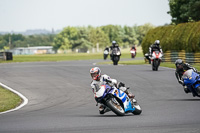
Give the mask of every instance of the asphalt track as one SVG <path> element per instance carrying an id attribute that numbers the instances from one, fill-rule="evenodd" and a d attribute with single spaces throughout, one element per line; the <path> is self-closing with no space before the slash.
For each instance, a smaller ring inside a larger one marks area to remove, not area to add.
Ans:
<path id="1" fill-rule="evenodd" d="M 29 103 L 22 108 L 16 111 L 0 115 L 0 133 L 95 133 L 164 133 L 200 133 L 200 98 L 195 98 L 190 94 L 185 94 L 181 86 L 177 82 L 174 74 L 174 70 L 166 68 L 160 67 L 158 71 L 152 71 L 150 65 L 129 65 L 125 66 L 102 65 L 98 65 L 103 72 L 118 80 L 124 82 L 131 87 L 130 91 L 134 93 L 143 110 L 142 115 L 136 116 L 129 114 L 123 117 L 117 117 L 114 113 L 110 112 L 104 115 L 100 115 L 96 106 L 90 86 L 91 78 L 89 72 L 90 68 L 94 66 L 93 62 L 98 62 L 103 60 L 91 60 L 89 61 L 77 61 L 55 62 L 23 63 L 18 63 L 0 64 L 0 82 L 20 92 L 29 99 Z"/>

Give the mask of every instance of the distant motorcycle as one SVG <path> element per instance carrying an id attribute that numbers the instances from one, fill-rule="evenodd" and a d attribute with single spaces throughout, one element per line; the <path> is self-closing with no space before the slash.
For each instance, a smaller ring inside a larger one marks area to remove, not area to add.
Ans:
<path id="1" fill-rule="evenodd" d="M 104 60 L 106 60 L 108 56 L 109 52 L 108 50 L 104 50 Z"/>
<path id="2" fill-rule="evenodd" d="M 162 56 L 163 56 L 161 52 L 157 51 L 153 51 L 151 58 L 150 56 L 152 67 L 153 72 L 154 71 L 158 71 L 158 68 L 162 60 Z"/>
<path id="3" fill-rule="evenodd" d="M 131 58 L 135 58 L 136 54 L 136 50 L 135 49 L 131 49 L 130 54 L 131 52 Z"/>
<path id="4" fill-rule="evenodd" d="M 113 61 L 113 65 L 118 65 L 118 63 L 120 59 L 121 53 L 119 49 L 117 48 L 113 48 L 111 55 L 111 60 Z"/>
<path id="5" fill-rule="evenodd" d="M 107 84 L 99 86 L 96 86 L 95 100 L 99 103 L 104 104 L 106 106 L 107 110 L 109 110 L 113 111 L 116 115 L 121 116 L 122 116 L 129 112 L 134 114 L 135 115 L 140 115 L 142 111 L 141 107 L 140 106 L 137 102 L 136 99 L 130 99 L 127 95 L 127 94 L 120 90 L 115 87 L 111 87 Z"/>
<path id="6" fill-rule="evenodd" d="M 191 69 L 190 69 L 185 72 L 184 73 L 182 77 L 184 82 L 184 85 L 188 86 L 187 87 L 192 93 L 194 97 L 196 96 L 200 97 L 200 75 L 195 72 Z"/>

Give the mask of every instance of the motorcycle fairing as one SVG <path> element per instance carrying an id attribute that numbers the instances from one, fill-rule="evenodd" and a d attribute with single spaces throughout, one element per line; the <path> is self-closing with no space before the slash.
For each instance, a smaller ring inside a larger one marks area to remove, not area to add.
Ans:
<path id="1" fill-rule="evenodd" d="M 184 73 L 182 78 L 184 79 L 184 84 L 186 85 L 190 85 L 194 84 L 197 80 L 196 77 L 199 75 L 196 73 L 192 71 L 194 70 L 191 69 L 189 70 Z"/>
<path id="2" fill-rule="evenodd" d="M 195 95 L 200 97 L 200 94 L 199 96 L 195 89 L 200 86 L 200 82 L 199 84 L 200 79 L 199 74 L 198 74 L 191 69 L 189 70 L 188 70 L 184 73 L 182 77 L 185 85 L 188 86 L 188 87 L 193 94 L 195 94 Z"/>
<path id="3" fill-rule="evenodd" d="M 119 97 L 117 98 L 121 99 L 122 103 L 123 101 L 124 107 L 125 112 L 132 112 L 136 109 L 133 107 L 132 107 L 130 99 L 127 94 L 122 91 L 119 89 L 114 89 L 116 90 L 112 92 L 114 96 Z"/>

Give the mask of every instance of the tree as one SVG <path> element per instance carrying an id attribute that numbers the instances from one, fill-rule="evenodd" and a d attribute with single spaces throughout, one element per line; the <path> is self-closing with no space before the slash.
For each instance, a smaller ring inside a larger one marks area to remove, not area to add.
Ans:
<path id="1" fill-rule="evenodd" d="M 120 36 L 120 26 L 111 25 L 108 25 L 100 27 L 109 38 L 109 41 L 112 42 L 114 40 L 118 42 L 116 43 L 120 43 L 118 44 L 122 43 L 122 38 Z"/>
<path id="2" fill-rule="evenodd" d="M 56 52 L 56 54 L 58 49 L 64 50 L 68 50 L 67 49 L 71 48 L 71 45 L 68 39 L 68 38 L 65 37 L 65 38 L 60 34 L 58 34 L 54 40 L 53 48 Z"/>
<path id="3" fill-rule="evenodd" d="M 123 41 L 124 45 L 131 45 L 138 44 L 137 36 L 139 35 L 136 35 L 136 32 L 134 28 L 132 27 L 126 26 L 125 25 L 123 29 L 124 29 Z"/>
<path id="4" fill-rule="evenodd" d="M 200 19 L 200 0 L 169 0 L 170 11 L 167 13 L 170 14 L 172 17 L 172 23 L 179 24 L 179 23 L 183 23 L 193 21 L 199 21 Z"/>
<path id="5" fill-rule="evenodd" d="M 149 30 L 155 28 L 152 24 L 148 23 L 145 24 L 141 26 L 135 26 L 136 32 L 138 43 L 138 45 L 141 45 L 143 39 Z"/>
<path id="6" fill-rule="evenodd" d="M 99 48 L 100 46 L 101 48 L 106 46 L 109 45 L 109 39 L 107 35 L 100 29 L 102 28 L 91 28 L 88 36 L 89 37 L 89 41 L 92 43 L 94 48 L 95 48 L 97 43 L 99 44 Z"/>

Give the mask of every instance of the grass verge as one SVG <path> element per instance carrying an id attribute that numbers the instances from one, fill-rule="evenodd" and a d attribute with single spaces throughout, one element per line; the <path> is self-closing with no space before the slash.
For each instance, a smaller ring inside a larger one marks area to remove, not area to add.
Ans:
<path id="1" fill-rule="evenodd" d="M 86 53 L 70 53 L 66 54 L 51 54 L 35 55 L 19 55 L 13 56 L 13 60 L 11 61 L 0 61 L 0 63 L 4 63 L 21 62 L 31 62 L 48 61 L 61 61 L 78 60 L 82 60 L 99 59 L 103 59 L 103 53 L 88 53 L 90 54 Z M 124 54 L 123 52 L 121 58 L 131 58 L 131 54 L 129 52 L 125 52 Z M 143 56 L 141 52 L 137 54 L 137 57 L 141 57 Z"/>
<path id="2" fill-rule="evenodd" d="M 142 65 L 147 64 L 147 62 L 146 64 L 144 60 L 131 60 L 129 61 L 119 61 L 118 65 L 119 64 L 128 65 Z M 163 67 L 174 68 L 175 70 L 175 67 L 176 69 L 175 64 L 171 63 L 168 63 L 164 62 L 159 65 Z M 192 66 L 195 67 L 199 72 L 200 70 L 200 64 L 193 64 Z M 113 64 L 111 60 L 110 62 L 102 62 L 98 64 Z"/>
<path id="3" fill-rule="evenodd" d="M 0 112 L 2 112 L 12 109 L 16 107 L 22 103 L 22 100 L 19 96 L 12 92 L 8 90 L 3 88 L 0 86 Z"/>

